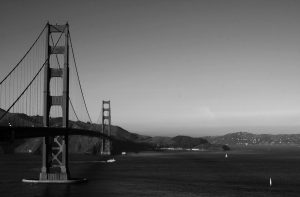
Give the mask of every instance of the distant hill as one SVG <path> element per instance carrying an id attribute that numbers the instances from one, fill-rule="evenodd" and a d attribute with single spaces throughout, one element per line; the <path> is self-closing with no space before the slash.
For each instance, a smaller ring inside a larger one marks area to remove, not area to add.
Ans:
<path id="1" fill-rule="evenodd" d="M 220 144 L 212 144 L 207 140 L 203 138 L 195 138 L 187 136 L 164 137 L 163 137 L 159 137 L 157 136 L 155 137 L 149 138 L 143 141 L 151 144 L 157 148 L 180 148 L 187 149 L 216 150 L 229 150 L 231 149 L 227 146 Z"/>
<path id="2" fill-rule="evenodd" d="M 171 139 L 173 140 L 171 141 L 175 141 L 174 146 L 178 147 L 187 148 L 194 148 L 194 147 L 202 144 L 206 144 L 210 143 L 206 140 L 202 138 L 194 138 L 187 136 L 177 136 Z"/>
<path id="3" fill-rule="evenodd" d="M 7 126 L 9 122 L 10 123 L 15 126 L 19 126 L 23 125 L 29 126 L 29 127 L 33 125 L 42 125 L 42 117 L 40 116 L 27 116 L 26 114 L 18 113 L 7 113 L 4 118 L 0 121 L 0 126 Z M 0 118 L 5 112 L 4 110 L 0 108 Z"/>
<path id="4" fill-rule="evenodd" d="M 167 147 L 172 145 L 176 142 L 174 141 L 173 141 L 171 137 L 167 137 L 155 136 L 156 137 L 151 137 L 145 141 L 147 141 L 147 142 L 152 144 L 157 147 Z"/>
<path id="5" fill-rule="evenodd" d="M 157 137 L 149 137 L 142 140 L 144 142 L 146 142 L 152 144 L 157 147 L 162 147 L 187 148 L 192 148 L 198 145 L 209 143 L 206 139 L 200 138 L 194 138 L 187 136 L 166 137 L 155 136 Z"/>
<path id="6" fill-rule="evenodd" d="M 265 145 L 280 144 L 285 145 L 300 144 L 300 134 L 280 134 L 276 135 L 268 134 L 254 134 L 246 132 L 238 132 L 234 133 L 230 133 L 222 136 L 211 136 L 203 137 L 211 143 L 234 145 Z"/>

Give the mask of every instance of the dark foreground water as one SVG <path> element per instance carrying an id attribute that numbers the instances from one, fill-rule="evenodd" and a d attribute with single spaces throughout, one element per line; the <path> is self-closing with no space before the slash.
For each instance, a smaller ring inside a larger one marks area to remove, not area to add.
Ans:
<path id="1" fill-rule="evenodd" d="M 64 185 L 56 184 L 49 185 L 37 184 L 28 184 L 20 182 L 22 178 L 37 178 L 40 170 L 41 162 L 40 156 L 36 155 L 1 155 L 0 166 L 0 196 L 20 196 L 24 197 L 31 196 L 82 196 L 86 197 L 90 196 L 105 197 L 109 196 L 118 197 L 132 197 L 153 196 L 176 197 L 180 196 L 185 197 L 220 196 L 300 196 L 300 148 L 268 148 L 263 150 L 258 149 L 250 151 L 232 151 L 227 153 L 229 157 L 225 159 L 225 152 L 170 153 L 144 153 L 115 157 L 117 161 L 114 163 L 101 163 L 99 158 L 95 156 L 83 155 L 72 155 L 70 165 L 71 175 L 74 177 L 83 177 L 88 178 L 88 182 L 81 184 Z M 270 177 L 272 178 L 273 186 L 269 187 L 269 181 Z"/>

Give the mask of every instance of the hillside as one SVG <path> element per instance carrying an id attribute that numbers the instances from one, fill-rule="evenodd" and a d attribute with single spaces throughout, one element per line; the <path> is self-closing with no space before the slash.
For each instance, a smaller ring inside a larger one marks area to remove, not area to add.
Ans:
<path id="1" fill-rule="evenodd" d="M 246 132 L 238 132 L 234 133 L 230 133 L 222 136 L 208 136 L 203 138 L 207 139 L 210 142 L 214 144 L 216 143 L 218 144 L 239 145 L 270 145 L 274 144 L 291 145 L 295 144 L 300 145 L 300 134 L 280 134 L 276 135 L 268 134 L 254 134 Z"/>
<path id="2" fill-rule="evenodd" d="M 176 149 L 192 149 L 196 150 L 198 149 L 204 151 L 202 150 L 218 151 L 227 150 L 231 150 L 228 146 L 220 144 L 213 144 L 202 138 L 195 138 L 187 136 L 164 137 L 159 137 L 157 136 L 147 139 L 145 142 L 152 144 L 154 146 L 159 149 L 173 148 Z"/>
<path id="3" fill-rule="evenodd" d="M 210 143 L 206 140 L 202 138 L 194 138 L 187 136 L 177 136 L 173 138 L 172 137 L 172 141 L 176 142 L 174 144 L 175 147 L 188 148 L 194 148 L 194 147 L 202 144 L 206 144 Z"/>

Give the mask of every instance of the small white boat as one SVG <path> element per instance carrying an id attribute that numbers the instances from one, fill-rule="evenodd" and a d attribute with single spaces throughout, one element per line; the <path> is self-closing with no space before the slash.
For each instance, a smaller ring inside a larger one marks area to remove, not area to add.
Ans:
<path id="1" fill-rule="evenodd" d="M 113 157 L 112 159 L 109 159 L 105 162 L 109 163 L 112 163 L 116 161 Z"/>
<path id="2" fill-rule="evenodd" d="M 225 158 L 228 158 L 227 152 L 225 155 Z"/>

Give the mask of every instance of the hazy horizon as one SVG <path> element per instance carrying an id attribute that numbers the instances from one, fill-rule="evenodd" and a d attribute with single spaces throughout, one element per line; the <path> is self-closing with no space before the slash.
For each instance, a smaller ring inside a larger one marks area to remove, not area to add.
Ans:
<path id="1" fill-rule="evenodd" d="M 174 136 L 178 134 L 194 136 L 219 135 L 231 132 L 245 131 L 255 133 L 298 133 L 300 129 L 300 1 L 292 0 L 224 0 L 142 0 L 58 1 L 15 1 L 3 0 L 0 7 L 0 23 L 2 27 L 0 34 L 1 49 L 0 58 L 0 78 L 4 77 L 30 46 L 47 21 L 54 24 L 69 23 L 80 75 L 87 104 L 93 121 L 96 121 L 100 113 L 102 100 L 111 100 L 112 116 L 112 124 L 140 134 L 155 136 Z"/>

